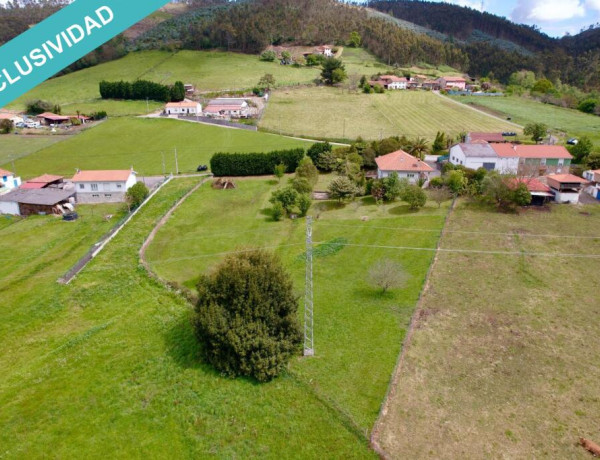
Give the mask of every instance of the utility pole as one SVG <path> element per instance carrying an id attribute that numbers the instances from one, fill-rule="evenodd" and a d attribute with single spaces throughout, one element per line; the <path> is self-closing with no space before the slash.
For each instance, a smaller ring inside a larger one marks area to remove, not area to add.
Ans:
<path id="1" fill-rule="evenodd" d="M 343 137 L 341 138 L 345 139 L 346 137 L 346 120 L 344 117 L 343 124 Z"/>
<path id="2" fill-rule="evenodd" d="M 149 100 L 147 96 L 146 100 L 147 108 L 147 113 L 149 113 Z"/>
<path id="3" fill-rule="evenodd" d="M 307 216 L 306 221 L 306 272 L 305 293 L 304 316 L 304 356 L 314 356 L 314 338 L 313 331 L 314 327 L 313 306 L 313 252 L 312 229 L 312 217 Z"/>
<path id="4" fill-rule="evenodd" d="M 178 158 L 177 152 L 177 148 L 175 148 L 175 158 L 176 170 L 176 174 L 179 175 Z"/>
<path id="5" fill-rule="evenodd" d="M 164 152 L 161 151 L 162 161 L 163 172 L 163 176 L 167 177 L 166 176 L 166 170 L 165 159 Z"/>

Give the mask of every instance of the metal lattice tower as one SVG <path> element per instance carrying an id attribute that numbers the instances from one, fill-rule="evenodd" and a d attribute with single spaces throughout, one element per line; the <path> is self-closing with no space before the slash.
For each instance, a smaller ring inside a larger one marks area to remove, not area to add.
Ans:
<path id="1" fill-rule="evenodd" d="M 312 217 L 307 216 L 306 221 L 307 226 L 306 231 L 306 269 L 305 292 L 304 315 L 304 356 L 314 356 L 314 341 L 313 330 L 314 326 L 313 305 L 313 252 L 312 229 Z"/>

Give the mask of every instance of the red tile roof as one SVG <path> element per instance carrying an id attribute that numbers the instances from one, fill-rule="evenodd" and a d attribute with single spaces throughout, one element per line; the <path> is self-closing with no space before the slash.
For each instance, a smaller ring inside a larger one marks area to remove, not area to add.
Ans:
<path id="1" fill-rule="evenodd" d="M 20 187 L 22 189 L 42 189 L 44 188 L 46 184 L 37 182 L 25 182 L 27 183 L 23 183 Z"/>
<path id="2" fill-rule="evenodd" d="M 61 176 L 45 174 L 43 175 L 33 179 L 31 179 L 27 182 L 32 183 L 49 183 L 58 181 L 63 179 L 63 177 Z"/>
<path id="3" fill-rule="evenodd" d="M 1 169 L 0 170 L 0 177 L 7 176 L 12 176 L 15 174 L 7 170 Z"/>
<path id="4" fill-rule="evenodd" d="M 472 142 L 476 141 L 497 142 L 503 143 L 505 140 L 501 133 L 494 133 L 476 132 L 472 132 L 468 134 Z"/>
<path id="5" fill-rule="evenodd" d="M 168 108 L 196 108 L 198 105 L 198 103 L 193 101 L 183 101 L 181 102 L 175 102 L 167 103 L 166 106 Z"/>
<path id="6" fill-rule="evenodd" d="M 387 171 L 430 172 L 434 170 L 426 163 L 405 152 L 402 150 L 378 157 L 375 160 L 380 171 Z"/>
<path id="7" fill-rule="evenodd" d="M 579 183 L 583 184 L 588 183 L 588 181 L 580 177 L 576 176 L 572 174 L 555 174 L 546 176 L 549 179 L 555 181 L 559 183 Z"/>
<path id="8" fill-rule="evenodd" d="M 45 112 L 37 116 L 37 118 L 42 118 L 47 119 L 53 121 L 67 121 L 71 118 L 67 116 L 63 116 L 55 114 L 49 112 Z"/>
<path id="9" fill-rule="evenodd" d="M 465 82 L 467 81 L 463 78 L 461 77 L 439 77 L 442 79 L 446 81 L 447 82 Z"/>
<path id="10" fill-rule="evenodd" d="M 492 147 L 500 157 L 538 158 L 563 159 L 571 159 L 573 158 L 564 146 L 546 145 L 524 145 L 502 144 L 491 144 Z"/>
<path id="11" fill-rule="evenodd" d="M 129 178 L 132 173 L 132 170 L 96 170 L 94 171 L 80 171 L 73 177 L 72 182 L 126 182 Z"/>
<path id="12" fill-rule="evenodd" d="M 525 184 L 530 192 L 535 192 L 550 193 L 551 191 L 550 187 L 535 178 L 517 178 L 512 180 L 512 184 L 517 184 L 521 183 Z"/>

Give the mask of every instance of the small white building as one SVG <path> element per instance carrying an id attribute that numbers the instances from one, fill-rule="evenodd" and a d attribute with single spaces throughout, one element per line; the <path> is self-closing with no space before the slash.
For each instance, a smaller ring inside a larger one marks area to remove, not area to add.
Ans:
<path id="1" fill-rule="evenodd" d="M 383 87 L 389 90 L 403 90 L 407 89 L 408 81 L 406 78 L 393 75 L 382 75 L 379 79 Z"/>
<path id="2" fill-rule="evenodd" d="M 0 194 L 1 194 L 19 187 L 21 184 L 21 178 L 16 176 L 11 172 L 0 168 Z"/>
<path id="3" fill-rule="evenodd" d="M 165 115 L 188 116 L 196 116 L 202 114 L 202 105 L 194 101 L 187 100 L 180 102 L 174 102 L 166 104 L 165 111 Z"/>
<path id="4" fill-rule="evenodd" d="M 583 178 L 591 183 L 585 188 L 586 193 L 590 194 L 593 197 L 600 200 L 600 170 L 588 170 L 583 173 Z"/>
<path id="5" fill-rule="evenodd" d="M 461 165 L 467 168 L 476 170 L 480 168 L 483 168 L 489 171 L 496 171 L 502 174 L 516 174 L 519 167 L 519 160 L 518 156 L 500 156 L 492 146 L 484 142 L 476 143 L 463 143 L 455 145 L 450 149 L 449 156 L 449 161 L 454 165 Z"/>
<path id="6" fill-rule="evenodd" d="M 317 54 L 321 54 L 327 57 L 333 57 L 335 54 L 332 47 L 325 45 L 326 46 L 321 46 L 316 48 L 316 50 Z"/>
<path id="7" fill-rule="evenodd" d="M 562 203 L 575 204 L 579 203 L 580 194 L 584 185 L 588 183 L 586 180 L 571 174 L 555 174 L 546 176 L 547 185 L 551 188 L 555 195 L 555 202 Z"/>
<path id="8" fill-rule="evenodd" d="M 0 114 L 0 120 L 9 120 L 13 122 L 13 125 L 24 122 L 24 117 L 21 115 L 16 113 L 10 112 L 1 111 Z"/>
<path id="9" fill-rule="evenodd" d="M 419 179 L 428 180 L 430 173 L 435 170 L 426 163 L 401 150 L 389 154 L 378 157 L 375 160 L 378 167 L 377 176 L 380 179 L 388 177 L 394 172 L 398 174 L 399 178 L 404 179 L 408 179 L 409 183 L 415 184 Z"/>
<path id="10" fill-rule="evenodd" d="M 104 203 L 121 202 L 125 201 L 125 194 L 127 190 L 137 183 L 136 173 L 132 170 L 95 170 L 93 171 L 78 171 L 71 181 L 75 187 L 77 201 L 80 203 Z"/>
<path id="11" fill-rule="evenodd" d="M 223 98 L 218 98 L 210 101 L 207 105 L 204 111 L 206 116 L 217 118 L 248 118 L 250 115 L 250 108 L 248 103 L 245 99 Z"/>

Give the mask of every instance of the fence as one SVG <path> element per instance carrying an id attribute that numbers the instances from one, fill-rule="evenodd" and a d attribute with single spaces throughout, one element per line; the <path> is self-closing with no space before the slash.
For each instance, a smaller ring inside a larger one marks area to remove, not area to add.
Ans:
<path id="1" fill-rule="evenodd" d="M 179 117 L 179 118 L 187 121 L 222 126 L 251 131 L 257 131 L 258 127 L 253 125 L 249 125 L 225 120 L 221 120 L 207 117 L 199 116 L 193 117 Z"/>

